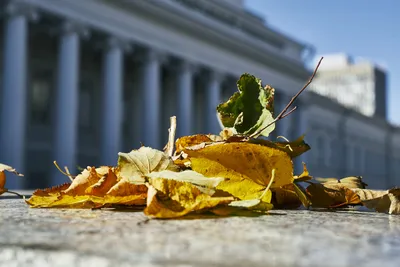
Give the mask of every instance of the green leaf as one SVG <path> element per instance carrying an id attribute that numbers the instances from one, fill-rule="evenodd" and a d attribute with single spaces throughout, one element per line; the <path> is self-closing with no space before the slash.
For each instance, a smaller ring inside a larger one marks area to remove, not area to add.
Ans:
<path id="1" fill-rule="evenodd" d="M 237 92 L 226 102 L 218 105 L 217 110 L 220 120 L 224 127 L 231 128 L 236 133 L 245 135 L 249 135 L 260 130 L 270 124 L 274 119 L 272 115 L 273 113 L 274 90 L 271 86 L 262 87 L 261 80 L 247 73 L 241 76 L 237 83 L 239 92 Z M 274 130 L 275 126 L 274 123 L 260 133 L 260 135 L 267 136 Z"/>

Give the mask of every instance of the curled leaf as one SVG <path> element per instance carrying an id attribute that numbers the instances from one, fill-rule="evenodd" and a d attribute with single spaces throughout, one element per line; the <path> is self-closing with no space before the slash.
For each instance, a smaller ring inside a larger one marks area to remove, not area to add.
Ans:
<path id="1" fill-rule="evenodd" d="M 395 188 L 388 190 L 373 190 L 353 188 L 352 191 L 356 193 L 361 200 L 362 204 L 368 208 L 376 210 L 378 212 L 382 212 L 392 214 L 400 214 L 400 188 Z"/>
<path id="2" fill-rule="evenodd" d="M 312 179 L 313 177 L 310 175 L 305 163 L 303 161 L 302 165 L 303 163 L 303 172 L 298 176 L 294 176 L 294 178 L 295 182 L 302 182 L 307 181 Z"/>
<path id="3" fill-rule="evenodd" d="M 289 208 L 291 209 L 298 208 L 302 203 L 298 195 L 295 190 L 294 184 L 293 183 L 278 188 L 274 188 L 272 191 L 273 195 L 273 199 L 272 202 L 275 208 Z"/>
<path id="4" fill-rule="evenodd" d="M 107 174 L 108 174 L 109 170 L 110 167 L 106 166 L 103 166 L 98 168 L 92 167 L 88 167 L 82 171 L 82 173 L 76 176 L 76 177 L 73 181 L 68 189 L 66 189 L 64 193 L 67 195 L 75 196 L 78 195 L 84 195 L 86 194 L 86 190 L 91 186 L 95 185 L 101 178 Z"/>
<path id="5" fill-rule="evenodd" d="M 309 198 L 311 202 L 313 207 L 324 208 L 332 208 L 345 206 L 350 205 L 360 205 L 361 201 L 357 194 L 350 189 L 343 185 L 339 183 L 340 184 L 311 184 L 307 187 L 306 191 Z"/>
<path id="6" fill-rule="evenodd" d="M 0 195 L 1 195 L 6 192 L 11 193 L 18 195 L 20 194 L 7 190 L 5 187 L 6 181 L 6 176 L 5 171 L 12 173 L 18 176 L 23 176 L 23 174 L 18 173 L 13 167 L 3 164 L 0 163 Z"/>
<path id="7" fill-rule="evenodd" d="M 264 128 L 273 122 L 273 108 L 274 90 L 271 86 L 262 87 L 261 80 L 247 73 L 241 76 L 237 83 L 239 92 L 236 92 L 227 102 L 220 104 L 217 108 L 219 118 L 224 127 L 230 128 L 233 132 L 243 135 L 249 135 L 258 131 Z M 274 129 L 276 124 L 272 124 L 259 134 L 267 137 Z"/>

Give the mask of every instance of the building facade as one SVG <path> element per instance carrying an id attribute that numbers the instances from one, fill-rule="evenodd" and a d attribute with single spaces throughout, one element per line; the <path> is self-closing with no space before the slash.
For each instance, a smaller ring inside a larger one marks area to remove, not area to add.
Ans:
<path id="1" fill-rule="evenodd" d="M 236 90 L 235 80 L 244 72 L 251 73 L 277 89 L 276 109 L 280 110 L 304 84 L 312 73 L 305 66 L 304 55 L 313 50 L 308 46 L 267 27 L 261 18 L 250 13 L 243 8 L 243 1 L 148 0 L 144 1 L 88 0 L 83 1 L 65 0 L 10 0 L 1 2 L 3 13 L 0 21 L 1 57 L 0 126 L 1 163 L 12 165 L 25 174 L 25 178 L 8 179 L 8 188 L 35 188 L 58 184 L 68 181 L 53 167 L 53 160 L 75 172 L 77 166 L 116 164 L 118 152 L 137 148 L 142 144 L 161 149 L 167 141 L 169 117 L 176 114 L 178 122 L 178 136 L 199 133 L 216 133 L 220 131 L 215 112 L 216 105 L 224 100 Z M 341 176 L 349 174 L 365 174 L 367 181 L 376 187 L 384 187 L 396 182 L 393 178 L 400 159 L 395 145 L 400 146 L 400 133 L 383 121 L 352 112 L 329 99 L 307 91 L 296 103 L 298 111 L 278 123 L 275 138 L 280 134 L 292 140 L 305 132 L 313 149 L 296 161 L 296 171 L 300 171 L 302 159 L 308 162 L 311 173 L 318 176 Z M 348 163 L 343 154 L 362 155 L 361 160 Z M 367 167 L 377 166 L 372 175 Z M 348 144 L 354 145 L 350 153 Z"/>

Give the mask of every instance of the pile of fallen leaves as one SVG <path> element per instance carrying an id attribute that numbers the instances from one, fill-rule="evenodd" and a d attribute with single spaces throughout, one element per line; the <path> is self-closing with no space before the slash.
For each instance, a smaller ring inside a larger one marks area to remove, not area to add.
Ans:
<path id="1" fill-rule="evenodd" d="M 293 175 L 293 159 L 310 149 L 301 135 L 296 141 L 275 142 L 264 139 L 274 130 L 277 121 L 288 115 L 297 108 L 287 111 L 298 95 L 311 83 L 314 73 L 310 80 L 277 117 L 273 118 L 274 100 L 274 89 L 269 86 L 263 87 L 260 80 L 249 74 L 242 75 L 238 82 L 238 91 L 226 102 L 217 107 L 220 122 L 224 128 L 219 135 L 199 135 L 184 136 L 175 140 L 176 118 L 172 116 L 168 143 L 163 151 L 143 146 L 128 153 L 119 153 L 117 166 L 86 167 L 78 176 L 73 176 L 67 171 L 63 173 L 70 178 L 71 182 L 51 188 L 35 191 L 27 203 L 33 208 L 119 208 L 124 207 L 142 209 L 147 216 L 154 218 L 176 218 L 192 213 L 211 213 L 223 216 L 261 214 L 275 208 L 283 209 L 305 207 L 334 209 L 362 205 L 380 212 L 400 214 L 400 189 L 393 189 L 384 191 L 368 190 L 360 177 L 349 177 L 341 179 L 312 179 L 304 163 L 304 172 L 299 175 Z M 5 177 L 4 170 L 15 172 L 12 168 L 0 165 L 0 194 L 4 192 Z"/>

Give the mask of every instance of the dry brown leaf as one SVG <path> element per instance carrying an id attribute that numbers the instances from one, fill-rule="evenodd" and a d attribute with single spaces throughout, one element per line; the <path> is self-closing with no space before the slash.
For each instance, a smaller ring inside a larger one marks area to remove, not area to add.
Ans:
<path id="1" fill-rule="evenodd" d="M 117 184 L 118 179 L 114 172 L 113 168 L 108 168 L 108 173 L 100 178 L 96 183 L 90 186 L 85 190 L 85 194 L 89 195 L 98 196 L 104 196 L 113 186 Z"/>
<path id="2" fill-rule="evenodd" d="M 360 176 L 349 176 L 351 177 L 346 177 L 341 179 L 331 178 L 316 178 L 317 181 L 322 183 L 326 185 L 331 184 L 340 184 L 348 188 L 358 188 L 365 189 L 367 185 L 367 184 L 362 181 L 362 177 Z"/>
<path id="3" fill-rule="evenodd" d="M 395 188 L 388 190 L 378 190 L 360 189 L 356 188 L 351 190 L 356 193 L 361 200 L 362 204 L 368 208 L 376 210 L 378 212 L 382 212 L 392 214 L 400 214 L 400 188 Z"/>
<path id="4" fill-rule="evenodd" d="M 357 194 L 350 189 L 343 185 L 339 183 L 333 184 L 316 184 L 312 183 L 307 187 L 306 192 L 311 202 L 313 207 L 324 208 L 333 208 L 345 206 L 350 205 L 357 205 L 361 204 L 361 201 Z"/>
<path id="5" fill-rule="evenodd" d="M 302 203 L 299 198 L 295 190 L 294 185 L 295 184 L 290 184 L 277 188 L 272 189 L 273 198 L 272 202 L 275 208 L 289 208 L 291 209 L 300 207 Z"/>
<path id="6" fill-rule="evenodd" d="M 143 212 L 148 216 L 154 218 L 174 218 L 183 216 L 191 212 L 208 210 L 221 204 L 228 204 L 235 199 L 232 197 L 213 197 L 200 191 L 196 186 L 191 183 L 168 179 L 156 178 L 149 181 L 147 200 L 147 206 Z"/>
<path id="7" fill-rule="evenodd" d="M 106 166 L 102 166 L 98 168 L 92 167 L 88 167 L 82 171 L 82 173 L 76 176 L 76 177 L 71 184 L 69 188 L 64 191 L 64 194 L 74 196 L 80 195 L 84 195 L 86 194 L 86 190 L 91 186 L 95 185 L 101 178 L 107 174 L 108 174 L 109 170 L 111 167 Z"/>
<path id="8" fill-rule="evenodd" d="M 5 188 L 6 180 L 6 176 L 5 171 L 12 173 L 18 176 L 23 176 L 23 174 L 18 173 L 13 167 L 3 164 L 0 163 L 0 195 L 1 195 L 6 192 L 7 192 L 11 193 L 19 195 L 18 194 L 14 192 L 10 192 L 9 190 Z"/>

